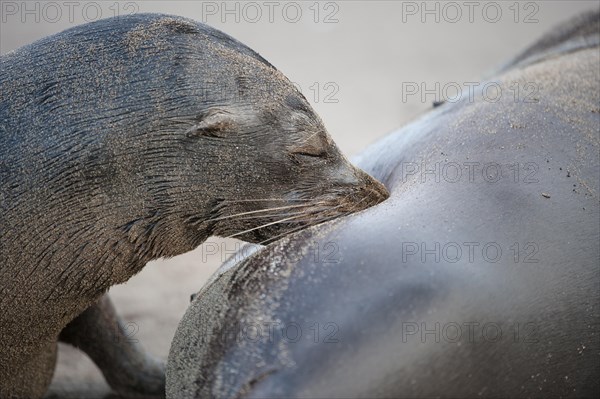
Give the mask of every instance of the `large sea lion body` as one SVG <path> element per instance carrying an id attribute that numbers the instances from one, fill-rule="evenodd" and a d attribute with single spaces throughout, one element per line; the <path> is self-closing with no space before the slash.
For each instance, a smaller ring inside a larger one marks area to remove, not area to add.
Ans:
<path id="1" fill-rule="evenodd" d="M 148 14 L 102 20 L 73 28 L 2 56 L 0 63 L 0 302 L 0 396 L 42 396 L 53 372 L 56 341 L 62 329 L 101 297 L 111 285 L 126 281 L 152 259 L 177 255 L 192 250 L 211 235 L 235 236 L 253 242 L 273 239 L 288 232 L 377 203 L 388 195 L 384 187 L 348 162 L 339 151 L 306 100 L 282 74 L 252 50 L 217 30 L 184 18 Z M 97 330 L 101 319 L 108 328 L 115 319 L 111 306 L 103 299 L 62 334 L 61 338 L 96 353 L 92 358 L 104 363 L 119 351 L 103 348 L 87 336 L 77 336 L 77 326 Z M 161 368 L 139 355 L 138 370 L 148 365 L 151 384 L 142 378 L 135 385 L 144 392 L 159 390 L 156 380 Z M 118 380 L 122 370 L 105 363 L 103 371 Z M 110 341 L 107 336 L 97 335 L 98 342 Z"/>
<path id="2" fill-rule="evenodd" d="M 598 13 L 574 23 L 593 24 L 586 36 L 568 36 L 544 48 L 545 58 L 533 51 L 493 80 L 501 86 L 503 95 L 494 102 L 477 97 L 443 105 L 379 141 L 360 155 L 357 164 L 385 183 L 392 195 L 388 201 L 361 213 L 286 237 L 220 274 L 197 295 L 180 323 L 171 348 L 167 369 L 167 396 L 172 398 L 377 397 L 597 397 L 599 393 L 599 239 L 600 55 L 598 45 Z M 536 84 L 536 95 L 515 98 L 510 86 Z"/>

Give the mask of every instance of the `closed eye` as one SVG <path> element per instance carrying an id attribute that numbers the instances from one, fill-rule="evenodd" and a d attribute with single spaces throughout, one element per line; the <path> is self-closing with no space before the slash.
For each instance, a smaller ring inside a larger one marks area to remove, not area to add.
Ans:
<path id="1" fill-rule="evenodd" d="M 325 157 L 327 153 L 325 152 L 327 151 L 309 151 L 311 152 L 305 151 L 298 151 L 293 153 L 295 154 L 293 155 L 298 155 L 308 157 L 318 158 Z"/>
<path id="2" fill-rule="evenodd" d="M 299 162 L 303 157 L 305 161 L 314 161 L 325 158 L 329 155 L 328 151 L 328 143 L 324 133 L 322 132 L 317 132 L 310 135 L 301 142 L 300 144 L 293 147 L 288 147 L 291 156 Z"/>
<path id="3" fill-rule="evenodd" d="M 326 161 L 327 153 L 326 151 L 312 151 L 298 150 L 290 153 L 292 160 L 298 164 L 303 165 L 301 164 L 308 165 L 314 165 Z"/>

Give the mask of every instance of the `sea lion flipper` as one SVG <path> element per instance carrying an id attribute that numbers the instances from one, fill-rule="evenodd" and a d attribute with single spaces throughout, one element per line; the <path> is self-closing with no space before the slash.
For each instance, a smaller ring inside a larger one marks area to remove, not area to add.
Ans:
<path id="1" fill-rule="evenodd" d="M 100 369 L 111 388 L 121 394 L 140 394 L 164 397 L 165 383 L 164 364 L 143 351 L 137 341 L 132 338 L 130 326 L 126 326 L 117 314 L 107 293 L 98 302 L 91 306 L 64 328 L 60 335 L 60 341 L 73 345 L 87 354 Z"/>

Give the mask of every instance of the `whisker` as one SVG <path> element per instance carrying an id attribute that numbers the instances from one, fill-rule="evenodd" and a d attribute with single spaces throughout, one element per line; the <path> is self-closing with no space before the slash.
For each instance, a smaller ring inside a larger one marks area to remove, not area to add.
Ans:
<path id="1" fill-rule="evenodd" d="M 306 228 L 312 226 L 334 219 L 341 216 L 345 216 L 351 213 L 349 211 L 348 213 L 340 215 L 333 215 L 331 216 L 318 219 L 311 224 L 298 227 L 292 229 L 286 232 L 265 240 L 259 243 L 259 245 L 265 245 L 269 243 L 273 242 L 282 237 L 295 232 Z"/>
<path id="2" fill-rule="evenodd" d="M 249 202 L 270 201 L 287 201 L 291 202 L 295 201 L 308 202 L 312 201 L 309 199 L 295 199 L 273 198 L 264 198 L 262 199 L 252 199 L 230 200 L 224 200 L 220 202 L 223 203 L 230 203 Z"/>
<path id="3" fill-rule="evenodd" d="M 291 220 L 297 220 L 301 222 L 307 222 L 309 223 L 291 229 L 281 234 L 262 241 L 258 244 L 267 244 L 275 241 L 282 237 L 300 230 L 322 223 L 341 217 L 349 215 L 353 213 L 352 211 L 332 215 L 329 213 L 345 205 L 341 204 L 336 206 L 317 209 L 308 209 L 305 211 L 274 215 L 275 214 L 253 216 L 246 218 L 240 218 L 240 220 L 273 217 L 290 216 L 279 220 L 261 225 L 226 237 L 227 238 L 235 237 L 256 230 Z M 253 214 L 264 213 L 268 211 L 305 207 L 323 204 L 324 201 L 311 204 L 291 205 L 287 206 L 270 208 L 263 210 L 257 210 L 216 218 L 210 220 L 218 220 L 231 218 Z M 314 219 L 302 220 L 303 217 L 309 216 L 316 213 L 323 215 L 328 213 L 330 215 Z M 254 200 L 239 200 L 238 202 L 260 201 L 283 200 L 284 199 L 258 199 Z M 370 199 L 371 195 L 369 193 L 353 205 L 356 206 L 366 200 Z M 298 201 L 308 201 L 300 199 Z"/>
<path id="4" fill-rule="evenodd" d="M 353 213 L 352 211 L 348 211 L 341 214 L 333 215 L 326 216 L 315 220 L 308 220 L 309 224 L 300 226 L 287 231 L 274 237 L 264 240 L 258 244 L 262 245 L 266 245 L 275 241 L 282 237 L 306 228 L 338 218 L 344 217 L 349 215 Z M 343 204 L 341 204 L 330 208 L 326 208 L 322 213 L 330 212 L 343 206 Z M 360 200 L 353 205 L 356 206 L 371 197 L 371 194 L 367 194 Z M 344 199 L 348 197 L 348 194 Z"/>
<path id="5" fill-rule="evenodd" d="M 304 216 L 310 216 L 315 214 L 319 215 L 319 214 L 323 215 L 335 210 L 344 206 L 342 204 L 332 207 L 322 207 L 314 209 L 310 209 L 306 211 L 302 212 L 298 212 L 299 215 Z M 347 213 L 331 215 L 320 218 L 315 219 L 313 215 L 312 218 L 302 220 L 304 219 L 299 218 L 298 222 L 308 222 L 308 224 L 305 224 L 299 227 L 299 229 L 308 227 L 318 223 L 328 218 L 335 218 L 340 216 L 344 216 L 352 212 Z"/>
<path id="6" fill-rule="evenodd" d="M 293 212 L 281 214 L 274 214 L 262 215 L 240 218 L 236 220 L 249 220 L 261 218 L 273 218 L 298 215 L 303 216 L 308 216 L 316 213 L 320 213 L 335 208 L 325 208 L 321 207 L 319 208 L 303 210 L 298 212 Z"/>
<path id="7" fill-rule="evenodd" d="M 236 221 L 247 220 L 257 219 L 264 218 L 277 218 L 289 216 L 302 215 L 307 215 L 307 212 L 299 211 L 301 212 L 294 212 L 279 214 L 273 214 L 261 215 L 246 217 L 241 217 L 243 218 L 236 219 Z"/>
<path id="8" fill-rule="evenodd" d="M 294 216 L 286 218 L 272 222 L 256 227 L 233 234 L 223 238 L 230 238 L 245 234 L 246 233 L 253 231 L 270 226 L 276 224 L 284 222 L 290 220 L 296 219 L 301 216 L 304 216 L 302 215 L 298 216 Z"/>
<path id="9" fill-rule="evenodd" d="M 305 206 L 307 205 L 304 204 L 300 205 L 294 205 L 278 207 L 269 208 L 258 210 L 249 211 L 231 215 L 223 216 L 215 218 L 211 218 L 210 221 L 215 221 L 233 218 L 246 215 L 260 213 L 268 212 L 276 210 L 290 209 L 292 208 L 307 207 Z"/>

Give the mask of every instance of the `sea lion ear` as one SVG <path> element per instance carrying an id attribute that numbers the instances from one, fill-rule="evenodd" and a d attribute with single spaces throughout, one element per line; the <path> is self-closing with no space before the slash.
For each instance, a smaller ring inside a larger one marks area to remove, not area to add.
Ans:
<path id="1" fill-rule="evenodd" d="M 186 136 L 190 138 L 199 137 L 224 137 L 227 131 L 230 131 L 234 125 L 233 115 L 227 111 L 221 110 L 211 110 L 198 117 L 199 121 L 192 126 L 185 132 Z"/>

